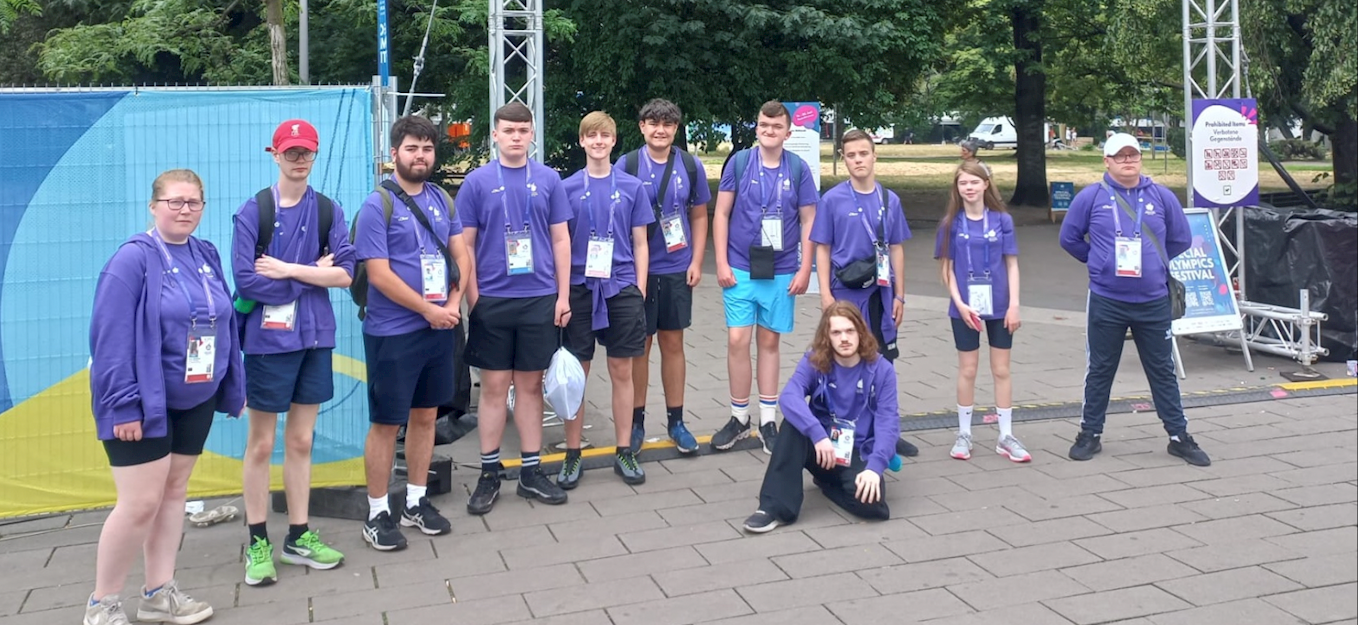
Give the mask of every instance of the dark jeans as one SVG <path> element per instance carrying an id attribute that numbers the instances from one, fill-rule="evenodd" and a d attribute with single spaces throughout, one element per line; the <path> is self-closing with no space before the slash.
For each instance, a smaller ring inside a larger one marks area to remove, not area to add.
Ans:
<path id="1" fill-rule="evenodd" d="M 885 478 L 882 479 L 881 499 L 873 504 L 864 504 L 855 497 L 855 478 L 865 467 L 865 460 L 856 452 L 850 466 L 827 470 L 816 464 L 813 442 L 793 426 L 786 424 L 780 430 L 761 488 L 759 508 L 785 524 L 793 523 L 798 518 L 804 497 L 802 474 L 803 469 L 810 472 L 816 484 L 831 502 L 858 517 L 871 520 L 885 520 L 889 518 L 889 509 L 885 501 Z"/>
<path id="2" fill-rule="evenodd" d="M 1171 312 L 1169 297 L 1143 303 L 1128 303 L 1107 298 L 1090 292 L 1087 309 L 1087 367 L 1081 428 L 1101 435 L 1105 423 L 1111 387 L 1119 365 L 1127 330 L 1131 330 L 1143 368 L 1151 388 L 1155 408 L 1168 434 L 1173 437 L 1187 432 L 1187 422 L 1183 409 L 1172 355 Z"/>

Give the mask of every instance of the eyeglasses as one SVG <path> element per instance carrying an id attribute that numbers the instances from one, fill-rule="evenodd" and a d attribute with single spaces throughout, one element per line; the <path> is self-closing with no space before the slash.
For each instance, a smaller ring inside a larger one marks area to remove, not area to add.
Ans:
<path id="1" fill-rule="evenodd" d="M 1115 163 L 1132 163 L 1139 162 L 1143 159 L 1140 153 L 1135 153 L 1133 154 L 1117 154 L 1109 158 L 1111 158 Z"/>
<path id="2" fill-rule="evenodd" d="M 155 200 L 158 202 L 165 202 L 170 209 L 176 211 L 182 210 L 186 207 L 192 212 L 197 212 L 201 211 L 205 208 L 206 202 L 198 200 L 186 200 L 175 198 L 172 199 L 165 198 Z"/>
<path id="3" fill-rule="evenodd" d="M 317 156 L 317 152 L 306 150 L 288 150 L 283 153 L 283 157 L 290 162 L 295 162 L 299 161 L 308 162 L 313 162 Z"/>

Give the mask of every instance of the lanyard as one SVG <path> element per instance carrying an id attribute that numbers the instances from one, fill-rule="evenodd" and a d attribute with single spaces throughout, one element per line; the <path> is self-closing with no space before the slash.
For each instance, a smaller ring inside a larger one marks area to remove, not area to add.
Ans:
<path id="1" fill-rule="evenodd" d="M 531 181 L 531 163 L 525 163 L 525 187 L 526 191 L 524 204 L 518 207 L 518 222 L 524 223 L 523 230 L 529 230 L 530 222 L 523 207 L 531 207 L 532 195 L 531 191 L 533 187 Z M 508 205 L 508 191 L 504 181 L 502 162 L 497 159 L 497 173 L 501 194 L 502 207 L 505 211 L 506 231 L 513 230 L 509 220 Z"/>
<path id="2" fill-rule="evenodd" d="M 1144 215 L 1139 191 L 1138 194 L 1138 201 L 1136 204 L 1136 219 L 1134 233 L 1136 238 L 1140 238 L 1142 230 L 1142 222 Z M 1117 205 L 1117 197 L 1111 198 L 1115 203 L 1113 210 L 1113 214 L 1116 236 L 1122 237 L 1122 229 L 1120 219 L 1120 215 L 1121 211 Z M 1115 194 L 1119 191 L 1110 188 L 1111 192 Z"/>
<path id="3" fill-rule="evenodd" d="M 759 181 L 765 176 L 762 158 L 757 147 L 751 157 L 757 161 L 757 167 L 752 168 L 752 183 L 759 186 L 761 198 L 761 212 L 767 214 L 770 196 L 775 194 L 776 211 L 781 214 L 782 210 L 781 200 L 782 194 L 782 182 L 787 173 L 787 156 L 785 151 L 780 157 L 779 172 L 773 185 L 777 191 L 769 190 L 768 186 Z"/>
<path id="4" fill-rule="evenodd" d="M 277 228 L 283 222 L 279 216 L 282 210 L 280 191 L 277 184 L 273 184 L 271 189 L 275 210 L 275 227 Z M 270 255 L 278 259 L 278 255 L 273 253 L 278 244 L 279 238 L 275 236 L 270 242 Z M 295 248 L 294 258 L 292 262 L 295 264 L 300 262 L 302 251 L 300 245 Z M 306 215 L 298 213 L 299 224 L 294 236 L 301 231 L 301 221 Z M 294 208 L 302 206 L 305 202 L 306 198 L 306 193 L 305 191 L 302 198 Z M 310 193 L 310 186 L 306 191 Z"/>
<path id="5" fill-rule="evenodd" d="M 418 248 L 421 255 L 425 255 L 426 245 L 424 229 L 421 224 L 416 224 L 413 228 Z M 414 201 L 414 197 L 410 197 L 413 208 L 407 204 L 406 208 L 417 221 L 422 221 L 419 216 L 414 215 L 414 211 L 418 210 L 423 212 L 418 203 Z M 427 189 L 425 186 L 418 195 L 422 195 Z M 428 215 L 422 215 L 427 219 Z M 432 229 L 432 220 L 430 223 Z"/>
<path id="6" fill-rule="evenodd" d="M 968 275 L 974 276 L 974 261 L 972 253 L 972 244 L 969 226 L 969 221 L 963 212 L 960 216 L 962 222 L 959 226 L 959 236 L 964 239 L 968 263 Z M 988 208 L 983 209 L 982 232 L 980 237 L 983 248 L 984 274 L 989 277 L 990 271 L 990 248 L 987 236 L 989 232 Z"/>
<path id="7" fill-rule="evenodd" d="M 830 376 L 825 377 L 825 395 L 826 405 L 832 419 L 838 419 L 839 415 L 833 398 L 835 388 L 839 388 L 834 378 L 834 368 L 836 365 L 832 364 L 832 370 Z M 858 381 L 861 386 L 863 393 L 867 392 L 866 376 L 864 374 L 862 362 L 854 368 L 859 369 L 858 374 Z M 858 393 L 860 387 L 856 386 L 854 390 L 855 397 Z"/>
<path id="8" fill-rule="evenodd" d="M 678 191 L 679 174 L 678 169 L 674 167 L 675 161 L 678 157 L 677 148 L 671 148 L 669 160 L 664 171 L 670 174 L 667 179 L 662 172 L 662 179 L 658 185 L 652 185 L 657 193 L 655 204 L 659 213 L 663 213 L 667 205 L 673 207 L 676 214 L 679 212 Z M 655 164 L 644 148 L 638 155 L 638 159 L 646 163 L 647 175 L 653 179 Z M 672 201 L 668 204 L 664 201 L 667 190 Z"/>
<path id="9" fill-rule="evenodd" d="M 198 316 L 198 311 L 192 295 L 166 245 L 157 230 L 153 228 L 151 231 L 152 237 L 164 255 L 174 277 L 187 301 L 189 310 L 192 327 L 196 328 L 196 324 Z M 198 271 L 208 308 L 209 320 L 214 329 L 216 320 L 215 305 L 205 273 Z M 196 263 L 197 259 L 193 252 L 192 247 L 188 250 Z"/>
<path id="10" fill-rule="evenodd" d="M 595 213 L 597 209 L 597 202 L 589 188 L 592 179 L 586 174 L 586 193 L 584 199 L 588 201 L 584 207 L 589 221 L 590 236 L 594 236 L 597 230 L 596 226 Z M 607 199 L 608 203 L 608 238 L 612 238 L 614 226 L 614 198 L 617 194 L 616 175 L 616 168 L 612 168 L 610 174 L 610 192 Z"/>
<path id="11" fill-rule="evenodd" d="M 879 240 L 879 238 L 873 230 L 866 215 L 868 211 L 858 202 L 860 194 L 851 188 L 851 191 L 855 199 L 855 206 L 858 210 L 861 223 L 876 247 L 883 249 L 886 245 L 884 240 Z M 886 205 L 881 190 L 880 184 L 877 184 L 875 196 L 879 199 L 878 221 L 879 229 L 884 230 L 885 209 Z"/>

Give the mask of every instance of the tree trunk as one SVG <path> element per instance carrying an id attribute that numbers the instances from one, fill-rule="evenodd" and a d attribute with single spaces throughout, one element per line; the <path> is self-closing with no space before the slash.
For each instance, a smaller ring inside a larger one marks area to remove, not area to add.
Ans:
<path id="1" fill-rule="evenodd" d="M 1358 207 L 1358 152 L 1358 121 L 1344 112 L 1330 135 L 1332 162 L 1335 186 L 1335 192 L 1331 198 L 1332 207 L 1353 210 Z"/>
<path id="2" fill-rule="evenodd" d="M 1042 68 L 1042 53 L 1040 37 L 1041 0 L 1017 2 L 1011 11 L 1015 50 L 1015 128 L 1017 135 L 1017 180 L 1010 205 L 1048 206 L 1049 201 L 1045 157 L 1045 74 Z"/>
<path id="3" fill-rule="evenodd" d="M 266 17 L 270 39 L 272 73 L 274 85 L 290 85 L 287 56 L 286 36 L 281 0 L 266 0 Z"/>

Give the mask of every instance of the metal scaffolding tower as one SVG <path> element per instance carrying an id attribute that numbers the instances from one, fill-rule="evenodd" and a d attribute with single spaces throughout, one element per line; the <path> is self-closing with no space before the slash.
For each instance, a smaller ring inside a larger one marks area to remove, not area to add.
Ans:
<path id="1" fill-rule="evenodd" d="M 490 114 L 503 105 L 515 101 L 523 103 L 532 111 L 537 131 L 529 151 L 529 157 L 541 161 L 543 134 L 543 17 L 542 0 L 489 0 L 489 45 L 491 53 L 490 90 Z"/>

